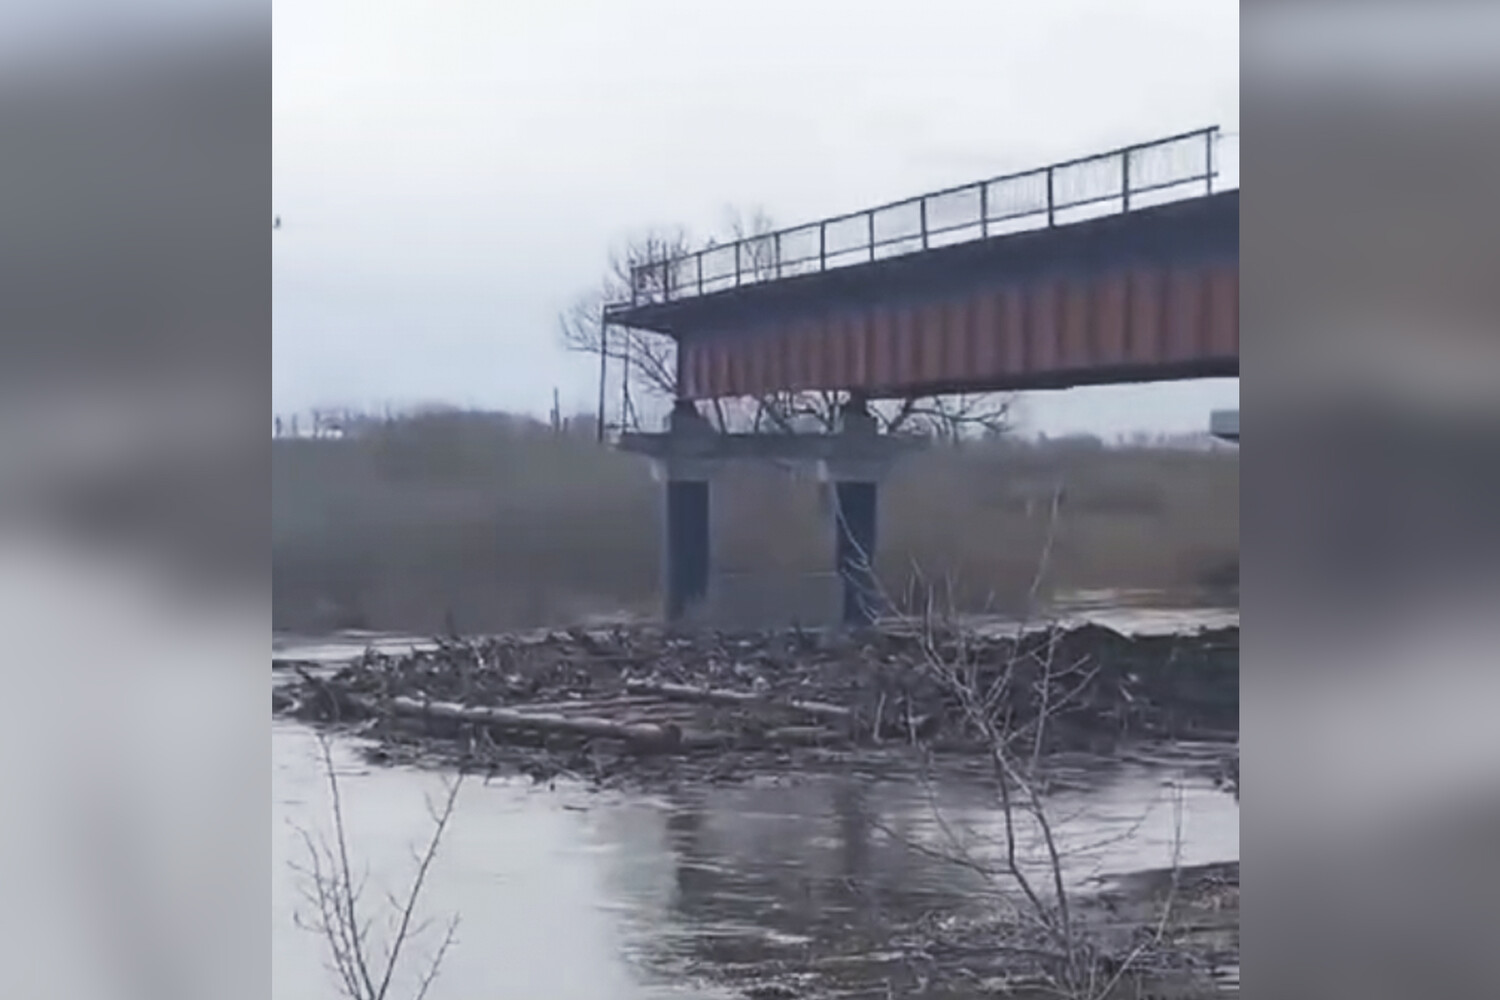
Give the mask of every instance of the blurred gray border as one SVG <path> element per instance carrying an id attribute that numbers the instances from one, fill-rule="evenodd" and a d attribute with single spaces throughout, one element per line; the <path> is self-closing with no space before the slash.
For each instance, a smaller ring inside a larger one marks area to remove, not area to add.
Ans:
<path id="1" fill-rule="evenodd" d="M 1247 880 L 1242 919 L 1244 980 L 1258 997 L 1500 996 L 1489 904 L 1500 878 L 1492 847 L 1500 838 L 1500 739 L 1489 708 L 1500 698 L 1496 619 L 1500 558 L 1500 346 L 1494 237 L 1500 205 L 1492 190 L 1500 167 L 1500 65 L 1493 55 L 1500 8 L 1491 3 L 1245 3 L 1242 7 L 1242 403 L 1254 430 L 1242 453 L 1243 772 L 1248 775 L 1242 841 Z"/>
<path id="2" fill-rule="evenodd" d="M 17 770 L 19 795 L 7 792 L 5 835 L 47 847 L 47 855 L 0 850 L 17 869 L 12 912 L 45 914 L 8 939 L 24 953 L 2 965 L 0 995 L 32 995 L 43 976 L 57 995 L 263 998 L 270 993 L 268 794 L 265 676 L 269 628 L 269 447 L 263 424 L 270 397 L 271 34 L 269 5 L 42 5 L 24 1 L 8 11 L 0 70 L 0 568 L 14 651 L 5 677 L 19 711 L 9 734 L 33 752 L 0 765 Z M 29 885 L 44 885 L 48 900 L 25 900 Z"/>

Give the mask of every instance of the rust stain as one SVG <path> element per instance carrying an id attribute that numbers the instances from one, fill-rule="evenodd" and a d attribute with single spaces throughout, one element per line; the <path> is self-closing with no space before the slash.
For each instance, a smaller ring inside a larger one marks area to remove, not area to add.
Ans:
<path id="1" fill-rule="evenodd" d="M 1237 269 L 1220 268 L 1211 273 L 1209 291 L 1209 310 L 1211 329 L 1211 349 L 1215 354 L 1223 356 L 1237 356 L 1239 348 L 1239 278 Z"/>
<path id="2" fill-rule="evenodd" d="M 1087 280 L 1074 279 L 1065 282 L 1061 288 L 1061 329 L 1059 359 L 1061 367 L 1072 369 L 1085 368 L 1097 363 L 1091 337 L 1092 288 Z"/>
<path id="3" fill-rule="evenodd" d="M 1001 302 L 999 292 L 984 292 L 975 298 L 968 335 L 971 344 L 974 372 L 982 377 L 994 377 L 1002 371 L 1002 332 L 1000 328 Z"/>
<path id="4" fill-rule="evenodd" d="M 1095 340 L 1098 362 L 1107 365 L 1123 364 L 1127 359 L 1126 333 L 1128 322 L 1128 277 L 1121 275 L 1110 275 L 1096 281 L 1096 293 L 1093 300 L 1094 312 Z"/>
<path id="5" fill-rule="evenodd" d="M 1163 317 L 1162 275 L 1158 270 L 1141 269 L 1132 273 L 1129 281 L 1130 303 L 1128 342 L 1128 358 L 1132 364 L 1150 364 L 1158 361 Z"/>
<path id="6" fill-rule="evenodd" d="M 1174 270 L 1169 274 L 1165 348 L 1159 360 L 1174 361 L 1190 359 L 1199 353 L 1204 327 L 1204 297 L 1202 293 L 1204 277 L 1201 273 L 1189 270 Z"/>
<path id="7" fill-rule="evenodd" d="M 1060 288 L 1056 279 L 1039 281 L 1030 286 L 1028 301 L 1031 322 L 1027 330 L 1028 358 L 1028 372 L 1047 371 L 1060 366 L 1059 343 L 1061 328 Z"/>
<path id="8" fill-rule="evenodd" d="M 1151 368 L 1236 358 L 1239 344 L 1239 283 L 1236 265 L 1168 269 L 1144 266 L 1083 278 L 1052 277 L 978 290 L 973 294 L 922 303 L 843 307 L 754 329 L 725 331 L 682 344 L 685 391 L 695 398 L 754 395 L 781 389 L 863 388 L 879 393 L 896 393 L 909 386 L 1019 380 L 1126 367 L 1149 378 Z"/>

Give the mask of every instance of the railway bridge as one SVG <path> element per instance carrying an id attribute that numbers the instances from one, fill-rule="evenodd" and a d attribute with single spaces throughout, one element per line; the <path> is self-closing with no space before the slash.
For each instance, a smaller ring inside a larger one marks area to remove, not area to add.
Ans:
<path id="1" fill-rule="evenodd" d="M 605 309 L 605 324 L 660 333 L 676 341 L 677 399 L 665 433 L 622 435 L 619 447 L 652 457 L 666 480 L 666 617 L 677 620 L 706 595 L 709 577 L 709 481 L 722 463 L 761 457 L 815 462 L 836 485 L 835 549 L 847 623 L 869 622 L 876 611 L 873 587 L 877 485 L 885 469 L 914 442 L 877 434 L 864 402 L 875 399 L 1239 376 L 1239 189 L 1221 189 L 1220 131 L 1209 128 L 977 182 L 637 266 L 631 272 L 630 297 Z M 837 433 L 822 435 L 717 434 L 696 408 L 700 401 L 800 390 L 836 391 L 847 401 Z"/>

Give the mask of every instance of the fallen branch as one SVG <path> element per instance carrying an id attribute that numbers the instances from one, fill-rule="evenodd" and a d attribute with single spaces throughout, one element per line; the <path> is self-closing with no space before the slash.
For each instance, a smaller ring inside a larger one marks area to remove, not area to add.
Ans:
<path id="1" fill-rule="evenodd" d="M 829 747 L 848 743 L 848 739 L 842 734 L 819 726 L 788 726 L 770 730 L 758 735 L 757 739 L 767 745 Z"/>
<path id="2" fill-rule="evenodd" d="M 641 721 L 622 722 L 590 717 L 568 716 L 491 707 L 470 707 L 444 702 L 428 702 L 407 697 L 397 697 L 383 704 L 392 715 L 423 721 L 437 719 L 483 727 L 485 731 L 504 730 L 537 733 L 557 733 L 579 737 L 619 740 L 640 751 L 665 752 L 724 749 L 741 746 L 833 746 L 849 742 L 844 733 L 819 726 L 786 726 L 758 732 L 707 732 L 685 733 L 673 722 L 658 723 Z M 348 699 L 351 705 L 368 714 L 379 714 L 383 703 L 367 697 L 350 695 Z"/>
<path id="3" fill-rule="evenodd" d="M 854 719 L 854 712 L 847 708 L 826 703 L 768 699 L 755 693 L 644 681 L 627 682 L 627 690 L 633 694 L 647 694 L 674 700 L 753 708 L 780 709 L 835 723 L 847 724 Z"/>
<path id="4" fill-rule="evenodd" d="M 443 719 L 489 727 L 494 729 L 563 734 L 583 737 L 619 740 L 641 749 L 673 749 L 681 745 L 682 735 L 680 728 L 672 724 L 620 723 L 598 718 L 526 712 L 494 707 L 469 707 L 443 702 L 428 702 L 397 696 L 384 705 L 396 716 Z M 350 701 L 372 714 L 380 712 L 382 705 L 369 698 L 350 696 Z"/>
<path id="5" fill-rule="evenodd" d="M 311 674 L 300 663 L 291 665 L 290 669 L 294 670 L 307 687 L 311 688 L 324 700 L 329 715 L 335 722 L 340 721 L 343 714 L 343 704 L 338 691 L 324 679 Z"/>
<path id="6" fill-rule="evenodd" d="M 592 699 L 567 699 L 538 702 L 516 702 L 509 706 L 519 711 L 534 712 L 563 712 L 613 710 L 644 706 L 660 705 L 661 699 L 647 695 L 633 696 L 627 695 Z"/>

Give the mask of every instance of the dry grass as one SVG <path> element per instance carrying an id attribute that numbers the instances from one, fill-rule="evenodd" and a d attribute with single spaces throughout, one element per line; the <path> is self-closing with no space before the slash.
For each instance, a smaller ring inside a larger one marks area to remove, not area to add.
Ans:
<path id="1" fill-rule="evenodd" d="M 598 447 L 586 421 L 560 433 L 529 420 L 446 412 L 375 425 L 363 436 L 340 439 L 281 439 L 273 442 L 273 567 L 275 627 L 300 631 L 349 626 L 437 633 L 450 624 L 467 633 L 566 622 L 592 614 L 653 612 L 658 607 L 660 490 L 643 461 Z M 953 601 L 961 611 L 1013 609 L 1031 584 L 1044 542 L 1053 491 L 1063 490 L 1049 589 L 1123 588 L 1180 591 L 1232 581 L 1238 555 L 1238 455 L 1164 448 L 1109 449 L 1068 444 L 978 443 L 916 455 L 899 468 L 882 496 L 880 568 L 890 594 L 911 594 L 918 579 L 953 581 Z M 826 575 L 832 566 L 832 526 L 825 489 L 810 478 L 768 466 L 737 469 L 715 491 L 715 563 L 722 572 L 783 581 Z"/>

